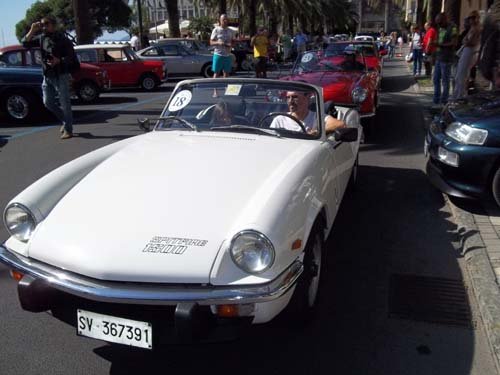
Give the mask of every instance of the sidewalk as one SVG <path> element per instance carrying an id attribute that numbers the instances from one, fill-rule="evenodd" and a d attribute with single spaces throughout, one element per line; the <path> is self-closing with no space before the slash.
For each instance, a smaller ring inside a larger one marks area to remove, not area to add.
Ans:
<path id="1" fill-rule="evenodd" d="M 445 196 L 445 199 L 450 207 L 457 225 L 457 238 L 459 242 L 459 250 L 466 261 L 467 268 L 479 306 L 480 313 L 486 329 L 490 347 L 495 356 L 497 368 L 500 372 L 500 244 L 500 209 L 492 200 L 486 202 L 463 200 Z M 440 112 L 431 111 L 433 90 L 432 78 L 423 76 L 415 77 L 415 90 L 425 98 L 424 105 L 425 130 L 427 129 L 433 117 Z M 412 73 L 413 66 L 408 63 L 408 67 Z"/>

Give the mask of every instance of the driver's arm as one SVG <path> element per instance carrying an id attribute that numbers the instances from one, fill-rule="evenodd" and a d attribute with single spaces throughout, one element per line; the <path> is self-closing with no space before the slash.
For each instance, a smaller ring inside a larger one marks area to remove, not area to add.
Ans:
<path id="1" fill-rule="evenodd" d="M 345 122 L 334 117 L 328 114 L 325 118 L 325 130 L 327 135 L 331 133 L 340 128 L 342 128 L 346 127 L 346 126 Z"/>

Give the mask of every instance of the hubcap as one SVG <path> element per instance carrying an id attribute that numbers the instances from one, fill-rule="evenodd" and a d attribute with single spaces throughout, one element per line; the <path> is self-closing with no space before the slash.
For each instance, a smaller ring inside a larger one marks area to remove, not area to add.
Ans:
<path id="1" fill-rule="evenodd" d="M 29 104 L 27 100 L 23 96 L 19 95 L 13 95 L 8 98 L 7 103 L 7 110 L 10 116 L 17 119 L 23 119 L 27 117 L 29 112 Z"/>
<path id="2" fill-rule="evenodd" d="M 149 77 L 143 80 L 143 87 L 147 90 L 152 90 L 155 86 L 155 80 Z"/>
<path id="3" fill-rule="evenodd" d="M 88 101 L 90 101 L 94 99 L 95 98 L 96 92 L 94 88 L 90 85 L 84 85 L 80 90 L 80 94 L 83 100 Z"/>
<path id="4" fill-rule="evenodd" d="M 312 258 L 310 268 L 308 271 L 310 274 L 310 281 L 308 293 L 308 303 L 311 308 L 314 304 L 317 296 L 319 285 L 321 270 L 322 254 L 321 241 L 316 237 L 314 245 L 312 249 Z"/>

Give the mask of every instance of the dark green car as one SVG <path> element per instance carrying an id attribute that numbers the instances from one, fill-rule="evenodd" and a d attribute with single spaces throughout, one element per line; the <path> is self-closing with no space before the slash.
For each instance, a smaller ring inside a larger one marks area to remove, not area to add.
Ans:
<path id="1" fill-rule="evenodd" d="M 471 96 L 466 100 L 448 104 L 441 113 L 431 124 L 425 139 L 424 152 L 428 158 L 426 170 L 430 181 L 440 190 L 449 195 L 464 198 L 482 198 L 492 195 L 500 206 L 500 92 L 488 92 Z"/>

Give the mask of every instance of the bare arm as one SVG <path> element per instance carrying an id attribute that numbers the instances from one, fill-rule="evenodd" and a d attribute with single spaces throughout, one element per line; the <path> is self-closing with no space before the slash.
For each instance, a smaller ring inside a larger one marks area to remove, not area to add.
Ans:
<path id="1" fill-rule="evenodd" d="M 346 126 L 345 122 L 334 117 L 328 114 L 325 118 L 325 130 L 327 135 L 331 133 L 340 128 L 342 128 L 346 127 Z"/>

